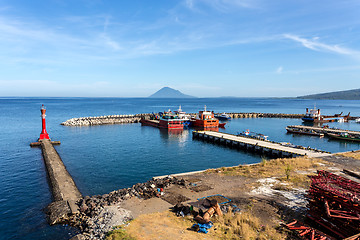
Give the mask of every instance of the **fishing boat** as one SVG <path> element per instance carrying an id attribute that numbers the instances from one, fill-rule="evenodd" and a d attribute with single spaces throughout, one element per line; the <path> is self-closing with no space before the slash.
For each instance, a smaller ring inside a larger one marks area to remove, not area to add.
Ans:
<path id="1" fill-rule="evenodd" d="M 225 112 L 221 114 L 218 114 L 214 115 L 214 117 L 220 120 L 231 120 L 231 117 L 227 114 Z"/>
<path id="2" fill-rule="evenodd" d="M 161 116 L 157 119 L 153 119 L 153 120 L 143 118 L 139 121 L 142 125 L 158 127 L 158 128 L 169 129 L 169 130 L 174 129 L 178 129 L 182 130 L 184 127 L 183 123 L 179 118 L 178 116 L 174 114 L 169 110 L 170 111 L 165 112 L 162 114 L 159 115 Z"/>
<path id="3" fill-rule="evenodd" d="M 267 136 L 263 134 L 252 132 L 248 129 L 247 130 L 237 134 L 237 136 L 239 136 L 253 138 L 266 141 L 268 140 L 268 136 Z"/>
<path id="4" fill-rule="evenodd" d="M 219 126 L 219 120 L 214 117 L 214 112 L 212 111 L 207 111 L 206 108 L 206 104 L 204 110 L 205 111 L 199 111 L 199 113 L 195 117 L 191 119 L 192 125 L 192 126 L 200 128 L 218 128 Z"/>
<path id="5" fill-rule="evenodd" d="M 316 109 L 316 107 L 313 108 L 315 109 L 310 109 L 306 108 L 306 113 L 304 117 L 302 118 L 303 122 L 319 123 L 330 122 L 337 122 L 341 121 L 343 122 L 347 121 L 350 115 L 350 111 L 347 116 L 342 116 L 342 112 L 339 114 L 324 116 L 326 115 L 321 115 L 320 110 L 321 109 Z"/>
<path id="6" fill-rule="evenodd" d="M 286 129 L 288 133 L 297 134 L 309 135 L 313 136 L 324 137 L 324 134 L 322 133 L 320 133 L 310 129 L 302 129 L 295 127 L 291 126 L 287 126 Z"/>
<path id="7" fill-rule="evenodd" d="M 181 109 L 181 105 L 180 105 L 178 110 L 174 111 L 174 112 L 179 118 L 182 122 L 184 126 L 185 127 L 189 127 L 191 124 L 191 120 L 190 122 L 191 116 L 185 112 Z"/>
<path id="8" fill-rule="evenodd" d="M 334 133 L 327 133 L 326 135 L 331 138 L 336 139 L 349 141 L 353 141 L 360 142 L 360 135 L 353 135 L 346 132 L 342 132 L 338 134 Z"/>

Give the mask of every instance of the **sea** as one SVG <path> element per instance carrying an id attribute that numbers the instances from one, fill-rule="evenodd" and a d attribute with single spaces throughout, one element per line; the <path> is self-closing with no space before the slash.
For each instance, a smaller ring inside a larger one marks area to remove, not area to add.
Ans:
<path id="1" fill-rule="evenodd" d="M 360 101 L 344 100 L 316 100 L 257 98 L 201 98 L 179 99 L 125 98 L 15 98 L 0 98 L 0 239 L 68 239 L 76 234 L 77 230 L 65 225 L 48 226 L 46 219 L 45 208 L 52 201 L 52 197 L 40 148 L 31 148 L 29 144 L 37 140 L 41 131 L 40 107 L 43 103 L 47 109 L 46 115 L 47 130 L 52 140 L 61 141 L 61 145 L 55 147 L 83 196 L 104 194 L 114 190 L 130 187 L 139 182 L 145 182 L 155 176 L 244 164 L 261 162 L 261 156 L 192 139 L 192 128 L 179 133 L 174 133 L 147 126 L 142 126 L 138 123 L 130 124 L 75 127 L 59 125 L 70 118 L 96 116 L 147 113 L 179 109 L 180 104 L 184 111 L 194 113 L 205 108 L 217 112 L 241 112 L 286 113 L 303 114 L 306 108 L 320 107 L 322 114 L 328 115 L 351 112 L 351 116 L 360 116 Z M 246 130 L 267 135 L 269 140 L 292 143 L 296 145 L 308 146 L 334 153 L 360 149 L 360 144 L 310 136 L 286 134 L 286 125 L 302 124 L 301 119 L 251 118 L 244 118 L 227 121 L 226 128 L 219 131 L 235 134 Z M 331 127 L 360 131 L 360 124 L 354 122 L 342 123 L 327 123 Z"/>

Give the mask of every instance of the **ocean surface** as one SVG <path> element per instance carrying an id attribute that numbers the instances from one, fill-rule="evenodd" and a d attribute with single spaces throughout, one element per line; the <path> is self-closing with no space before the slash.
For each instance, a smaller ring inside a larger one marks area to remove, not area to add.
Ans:
<path id="1" fill-rule="evenodd" d="M 321 109 L 322 114 L 351 113 L 352 116 L 360 116 L 360 101 L 318 100 L 280 99 L 245 98 L 156 99 L 140 98 L 0 98 L 0 225 L 0 239 L 68 239 L 76 233 L 76 229 L 61 225 L 48 226 L 44 209 L 52 200 L 40 148 L 30 148 L 29 144 L 37 140 L 41 130 L 40 108 L 43 103 L 47 109 L 47 130 L 52 140 L 61 141 L 61 145 L 55 147 L 83 195 L 94 195 L 107 193 L 113 190 L 129 187 L 138 182 L 144 182 L 155 176 L 227 166 L 260 162 L 261 156 L 206 143 L 192 139 L 192 130 L 185 130 L 179 134 L 174 134 L 151 127 L 134 124 L 96 126 L 86 127 L 66 127 L 59 124 L 74 117 L 160 112 L 168 109 L 176 110 L 180 105 L 185 112 L 197 112 L 207 106 L 207 109 L 217 112 L 254 112 L 277 113 L 304 113 L 306 108 L 316 107 Z M 234 119 L 228 122 L 225 129 L 219 130 L 235 134 L 247 129 L 268 135 L 270 140 L 285 142 L 316 148 L 332 152 L 340 152 L 360 149 L 360 143 L 341 142 L 322 138 L 287 134 L 285 129 L 286 125 L 301 124 L 301 119 Z M 347 123 L 329 123 L 330 127 L 335 127 L 360 131 L 360 124 L 351 122 Z"/>

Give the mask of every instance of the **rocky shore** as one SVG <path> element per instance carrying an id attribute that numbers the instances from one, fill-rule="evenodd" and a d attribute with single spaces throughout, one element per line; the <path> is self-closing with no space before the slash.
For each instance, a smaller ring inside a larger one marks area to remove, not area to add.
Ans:
<path id="1" fill-rule="evenodd" d="M 87 196 L 81 199 L 77 203 L 79 210 L 77 213 L 70 215 L 67 219 L 63 219 L 64 223 L 65 223 L 78 228 L 82 233 L 72 239 L 103 239 L 106 233 L 112 230 L 113 225 L 114 226 L 120 225 L 132 219 L 131 212 L 125 209 L 119 207 L 119 203 L 131 197 L 136 197 L 144 199 L 148 199 L 154 197 L 161 197 L 160 189 L 165 189 L 171 185 L 185 186 L 185 180 L 174 177 L 167 177 L 160 179 L 156 179 L 150 180 L 144 183 L 137 183 L 130 188 L 117 190 L 103 195 Z"/>
<path id="2" fill-rule="evenodd" d="M 151 113 L 144 113 L 146 114 L 124 115 L 112 115 L 104 116 L 90 117 L 72 118 L 60 124 L 62 125 L 67 126 L 89 126 L 96 125 L 117 124 L 136 123 L 140 122 L 141 118 L 149 118 L 154 115 Z M 303 114 L 294 114 L 272 113 L 226 113 L 233 118 L 300 118 L 304 116 Z M 191 116 L 195 116 L 195 113 L 190 113 Z"/>

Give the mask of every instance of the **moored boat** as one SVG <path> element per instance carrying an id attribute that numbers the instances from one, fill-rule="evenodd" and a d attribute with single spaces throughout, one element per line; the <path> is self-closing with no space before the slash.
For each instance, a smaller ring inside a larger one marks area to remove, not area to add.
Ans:
<path id="1" fill-rule="evenodd" d="M 353 135 L 349 134 L 346 132 L 342 132 L 338 134 L 334 133 L 327 133 L 326 135 L 331 138 L 336 139 L 349 141 L 353 141 L 360 142 L 360 135 Z"/>
<path id="2" fill-rule="evenodd" d="M 218 114 L 214 115 L 214 117 L 220 120 L 231 120 L 231 117 L 227 114 L 225 112 L 221 114 Z"/>
<path id="3" fill-rule="evenodd" d="M 152 126 L 160 128 L 169 129 L 178 129 L 182 130 L 184 127 L 183 123 L 179 118 L 179 117 L 174 114 L 169 110 L 168 112 L 164 112 L 158 119 L 151 120 L 142 118 L 140 121 L 142 125 Z"/>
<path id="4" fill-rule="evenodd" d="M 207 111 L 205 105 L 204 111 L 199 111 L 199 112 L 196 117 L 191 119 L 192 125 L 192 126 L 200 128 L 218 128 L 219 126 L 219 120 L 214 117 L 214 112 L 212 111 Z"/>
<path id="5" fill-rule="evenodd" d="M 191 120 L 190 122 L 191 116 L 185 112 L 181 109 L 181 105 L 180 105 L 178 110 L 174 111 L 174 112 L 182 122 L 184 126 L 185 127 L 189 127 L 191 124 Z"/>
<path id="6" fill-rule="evenodd" d="M 297 134 L 309 135 L 313 136 L 324 137 L 324 134 L 322 133 L 320 133 L 310 129 L 311 130 L 307 129 L 302 129 L 290 126 L 287 126 L 286 129 L 288 133 Z"/>
<path id="7" fill-rule="evenodd" d="M 310 109 L 306 108 L 306 113 L 304 117 L 302 118 L 303 122 L 317 123 L 334 122 L 343 122 L 348 121 L 349 115 L 350 117 L 350 111 L 348 115 L 344 116 L 342 116 L 342 111 L 340 114 L 330 115 L 329 116 L 321 115 L 320 110 L 321 109 L 316 109 L 316 107 L 313 108 L 315 109 Z"/>
<path id="8" fill-rule="evenodd" d="M 268 136 L 267 136 L 263 134 L 252 132 L 248 129 L 247 130 L 237 134 L 237 136 L 239 136 L 253 138 L 266 141 L 268 140 Z"/>

